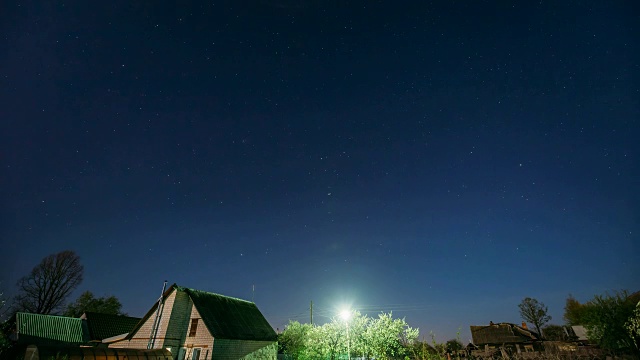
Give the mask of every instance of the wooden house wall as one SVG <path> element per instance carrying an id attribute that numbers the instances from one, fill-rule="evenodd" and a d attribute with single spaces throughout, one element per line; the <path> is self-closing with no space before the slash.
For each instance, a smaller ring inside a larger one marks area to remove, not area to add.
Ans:
<path id="1" fill-rule="evenodd" d="M 212 350 L 214 343 L 214 338 L 211 334 L 203 321 L 201 316 L 195 307 L 192 307 L 187 326 L 183 327 L 183 334 L 185 335 L 185 339 L 183 343 L 183 347 L 186 355 L 184 359 L 190 359 L 190 354 L 194 348 L 201 348 L 200 360 L 208 360 L 212 359 Z M 192 319 L 198 319 L 198 323 L 195 336 L 191 337 L 188 336 L 190 329 Z"/>
<path id="2" fill-rule="evenodd" d="M 176 303 L 176 299 L 177 291 L 173 291 L 165 300 L 164 307 L 162 312 L 160 324 L 155 341 L 154 348 L 166 348 L 165 343 L 175 340 L 179 343 L 180 339 L 178 336 L 177 340 L 174 332 L 169 331 L 169 337 L 167 337 L 167 331 L 170 327 L 171 317 L 173 308 Z M 125 348 L 146 349 L 148 344 L 151 333 L 156 316 L 155 311 L 142 325 L 136 332 L 130 340 L 126 341 L 122 341 L 110 344 L 109 347 L 114 348 Z M 177 299 L 179 307 L 184 306 L 184 300 L 182 296 Z M 187 303 L 189 301 L 188 296 L 186 296 Z"/>

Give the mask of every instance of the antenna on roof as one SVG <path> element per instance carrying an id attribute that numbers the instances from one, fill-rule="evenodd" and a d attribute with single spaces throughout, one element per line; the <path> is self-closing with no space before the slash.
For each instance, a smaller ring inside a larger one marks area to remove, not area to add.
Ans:
<path id="1" fill-rule="evenodd" d="M 252 302 L 254 302 L 255 288 L 255 284 L 253 284 L 252 287 Z"/>
<path id="2" fill-rule="evenodd" d="M 149 341 L 146 349 L 153 349 L 155 344 L 155 340 L 157 335 L 163 310 L 164 304 L 164 294 L 166 289 L 167 281 L 165 279 L 163 286 L 162 292 L 158 300 L 156 314 L 152 329 L 150 335 Z"/>

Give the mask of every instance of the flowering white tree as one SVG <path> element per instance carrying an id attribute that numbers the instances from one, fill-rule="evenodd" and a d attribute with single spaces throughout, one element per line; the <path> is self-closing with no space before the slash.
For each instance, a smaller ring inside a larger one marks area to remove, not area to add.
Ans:
<path id="1" fill-rule="evenodd" d="M 640 349 L 640 302 L 638 302 L 635 309 L 633 314 L 628 320 L 625 325 L 625 326 L 637 349 Z"/>
<path id="2" fill-rule="evenodd" d="M 326 359 L 333 360 L 350 352 L 352 358 L 359 357 L 367 359 L 375 358 L 384 360 L 393 357 L 400 357 L 408 353 L 408 349 L 419 336 L 419 330 L 408 326 L 404 319 L 393 319 L 392 314 L 381 313 L 377 318 L 371 318 L 356 311 L 348 321 L 335 318 L 322 326 L 302 325 L 296 322 L 291 322 L 280 337 L 284 352 L 299 360 Z"/>
<path id="3" fill-rule="evenodd" d="M 378 318 L 372 320 L 366 330 L 367 337 L 372 348 L 372 355 L 377 359 L 386 359 L 405 355 L 406 351 L 406 345 L 412 345 L 419 335 L 419 331 L 408 326 L 404 319 L 393 319 L 392 313 L 381 313 Z"/>

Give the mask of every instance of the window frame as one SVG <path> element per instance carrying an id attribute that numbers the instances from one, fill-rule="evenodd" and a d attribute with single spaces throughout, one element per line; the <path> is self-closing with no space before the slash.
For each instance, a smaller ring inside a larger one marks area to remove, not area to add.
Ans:
<path id="1" fill-rule="evenodd" d="M 188 337 L 195 337 L 197 332 L 198 324 L 198 320 L 197 318 L 193 318 L 192 320 L 191 318 L 191 322 L 189 330 Z"/>
<path id="2" fill-rule="evenodd" d="M 193 348 L 190 360 L 200 360 L 201 350 L 203 349 L 199 348 Z"/>

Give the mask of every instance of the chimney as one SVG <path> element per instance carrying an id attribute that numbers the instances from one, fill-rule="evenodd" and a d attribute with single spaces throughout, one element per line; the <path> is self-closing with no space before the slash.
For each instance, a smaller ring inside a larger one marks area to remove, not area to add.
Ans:
<path id="1" fill-rule="evenodd" d="M 527 329 L 528 329 L 527 326 L 526 322 L 522 322 L 522 328 Z"/>

